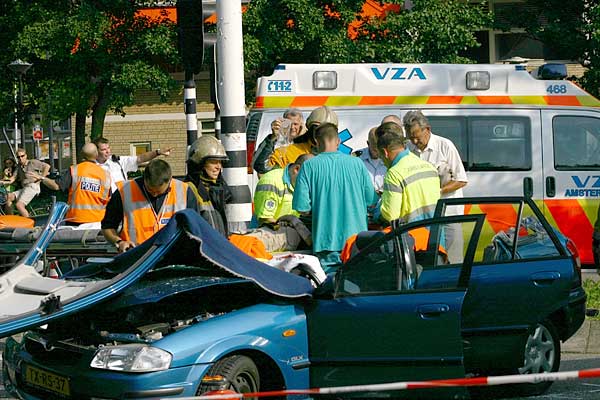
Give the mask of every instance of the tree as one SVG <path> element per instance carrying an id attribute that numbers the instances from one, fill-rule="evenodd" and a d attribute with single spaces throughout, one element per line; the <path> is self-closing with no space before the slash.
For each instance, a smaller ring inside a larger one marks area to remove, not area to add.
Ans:
<path id="1" fill-rule="evenodd" d="M 248 98 L 252 99 L 257 76 L 268 75 L 273 71 L 274 66 L 280 63 L 319 63 L 332 62 L 343 63 L 352 61 L 352 43 L 347 36 L 348 25 L 355 19 L 365 0 L 254 0 L 249 3 L 244 16 L 244 55 Z"/>
<path id="2" fill-rule="evenodd" d="M 549 48 L 554 58 L 579 61 L 583 66 L 588 68 L 580 82 L 585 89 L 596 96 L 600 96 L 600 3 L 596 0 L 573 0 L 566 2 L 559 0 L 528 0 L 527 7 L 521 8 L 520 13 L 508 13 L 501 15 L 496 24 L 497 29 L 507 30 L 511 27 L 522 27 L 533 38 L 541 41 Z"/>
<path id="3" fill-rule="evenodd" d="M 51 108 L 53 115 L 65 117 L 76 113 L 76 148 L 80 149 L 85 137 L 85 117 L 92 114 L 91 139 L 102 136 L 105 114 L 111 110 L 122 115 L 124 106 L 133 104 L 135 89 L 155 89 L 164 99 L 175 84 L 168 72 L 167 66 L 179 63 L 174 24 L 165 17 L 153 19 L 137 15 L 138 2 L 134 0 L 22 0 L 14 2 L 13 12 L 21 17 L 23 27 L 11 43 L 12 53 L 33 63 L 30 91 L 40 103 L 52 98 Z"/>
<path id="4" fill-rule="evenodd" d="M 476 31 L 484 29 L 491 25 L 491 15 L 484 10 L 481 3 L 470 3 L 459 0 L 413 0 L 411 9 L 403 8 L 400 12 L 387 14 L 384 18 L 370 17 L 359 30 L 354 62 L 390 62 L 413 63 L 468 63 L 473 61 L 461 55 L 470 48 L 480 46 L 474 35 Z M 403 4 L 402 0 L 389 2 Z"/>
<path id="5" fill-rule="evenodd" d="M 412 0 L 412 8 L 388 13 L 383 17 L 361 18 L 361 10 L 366 0 L 341 1 L 279 0 L 252 0 L 244 16 L 244 43 L 248 96 L 251 100 L 257 76 L 270 74 L 277 63 L 343 63 L 366 62 L 470 62 L 461 53 L 470 47 L 479 46 L 473 32 L 491 25 L 491 17 L 479 4 L 456 0 Z M 357 22 L 362 22 L 355 38 L 349 36 L 349 25 Z M 391 0 L 384 3 L 404 4 L 403 0 Z"/>

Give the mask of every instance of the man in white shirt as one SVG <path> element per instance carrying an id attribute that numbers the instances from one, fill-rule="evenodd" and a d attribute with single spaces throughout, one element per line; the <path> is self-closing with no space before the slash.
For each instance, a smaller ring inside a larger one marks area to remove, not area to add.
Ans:
<path id="1" fill-rule="evenodd" d="M 373 127 L 369 131 L 367 143 L 368 147 L 356 151 L 354 154 L 362 160 L 369 173 L 372 182 L 376 192 L 380 195 L 383 191 L 383 182 L 387 169 L 382 161 L 379 157 L 376 141 L 375 134 L 377 127 Z"/>
<path id="2" fill-rule="evenodd" d="M 437 169 L 441 184 L 441 198 L 458 198 L 463 197 L 462 189 L 468 182 L 467 176 L 458 151 L 453 143 L 449 139 L 433 134 L 428 120 L 419 110 L 407 112 L 402 120 L 406 134 L 411 143 L 411 151 L 422 159 L 431 163 Z M 446 226 L 446 241 L 445 245 L 448 252 L 448 256 L 451 263 L 461 263 L 463 258 L 463 238 L 459 223 Z M 463 215 L 465 209 L 461 206 L 447 207 L 445 215 Z"/>
<path id="3" fill-rule="evenodd" d="M 173 148 L 162 151 L 159 149 L 149 151 L 136 156 L 119 156 L 113 155 L 110 147 L 109 142 L 106 138 L 101 137 L 92 141 L 98 149 L 97 163 L 109 173 L 111 177 L 111 191 L 115 192 L 117 188 L 116 183 L 123 181 L 128 179 L 127 174 L 138 170 L 139 165 L 148 162 L 161 155 L 169 156 Z"/>

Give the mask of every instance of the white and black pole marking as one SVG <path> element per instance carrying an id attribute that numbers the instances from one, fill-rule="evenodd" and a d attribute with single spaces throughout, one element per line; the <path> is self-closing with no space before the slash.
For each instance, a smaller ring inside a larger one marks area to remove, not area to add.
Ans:
<path id="1" fill-rule="evenodd" d="M 233 200 L 227 205 L 226 212 L 231 232 L 245 231 L 252 216 L 251 194 L 248 187 L 246 133 L 243 44 L 242 27 L 242 9 L 240 0 L 218 0 L 217 5 L 217 47 L 218 89 L 217 93 L 220 109 L 220 138 L 226 150 L 229 160 L 224 167 L 223 175 L 233 194 Z"/>
<path id="2" fill-rule="evenodd" d="M 184 95 L 184 110 L 186 118 L 187 146 L 190 146 L 199 137 L 198 132 L 198 124 L 196 106 L 196 87 L 193 72 L 185 70 Z"/>

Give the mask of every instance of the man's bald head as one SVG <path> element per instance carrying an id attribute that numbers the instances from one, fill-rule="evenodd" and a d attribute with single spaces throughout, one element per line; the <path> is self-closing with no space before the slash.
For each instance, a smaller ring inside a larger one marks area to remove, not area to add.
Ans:
<path id="1" fill-rule="evenodd" d="M 98 154 L 98 150 L 95 144 L 93 143 L 86 143 L 82 148 L 82 154 L 84 159 L 86 160 L 93 161 L 97 158 Z"/>
<path id="2" fill-rule="evenodd" d="M 397 115 L 391 114 L 384 117 L 381 122 L 381 125 L 388 122 L 393 122 L 400 126 L 401 127 L 403 126 L 402 119 Z"/>

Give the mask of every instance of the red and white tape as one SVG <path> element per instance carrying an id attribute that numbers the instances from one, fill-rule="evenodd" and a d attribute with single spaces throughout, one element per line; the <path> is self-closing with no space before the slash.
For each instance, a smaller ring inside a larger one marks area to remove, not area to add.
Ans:
<path id="1" fill-rule="evenodd" d="M 343 393 L 389 391 L 435 388 L 447 387 L 490 386 L 509 384 L 534 383 L 575 380 L 589 378 L 600 378 L 600 368 L 587 370 L 521 375 L 513 375 L 437 380 L 410 382 L 399 382 L 380 384 L 345 386 L 322 388 L 260 392 L 242 394 L 238 393 L 206 395 L 180 398 L 183 400 L 222 400 L 255 397 L 267 397 L 299 395 L 338 394 Z"/>

